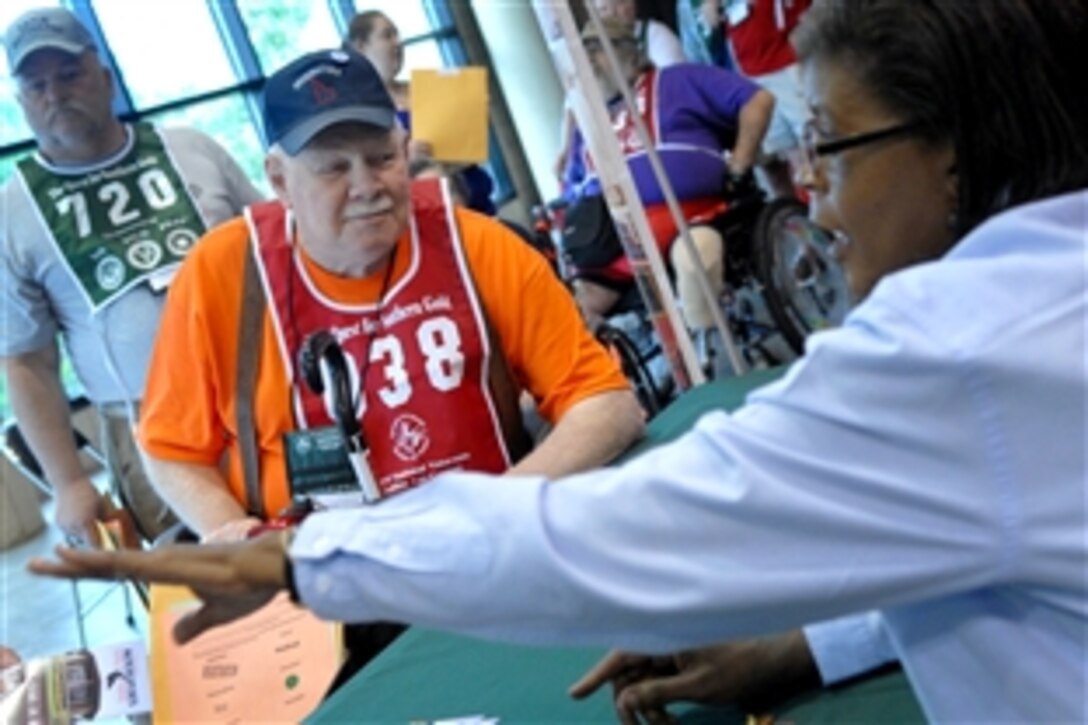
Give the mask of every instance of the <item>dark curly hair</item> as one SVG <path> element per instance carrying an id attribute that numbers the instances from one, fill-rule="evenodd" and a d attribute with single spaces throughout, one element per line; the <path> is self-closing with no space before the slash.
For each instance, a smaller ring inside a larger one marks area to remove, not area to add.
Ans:
<path id="1" fill-rule="evenodd" d="M 1088 0 L 817 0 L 791 38 L 802 62 L 811 59 L 829 60 L 850 69 L 884 106 L 907 121 L 920 122 L 923 137 L 935 143 L 951 143 L 955 151 L 958 180 L 958 235 L 962 235 L 993 214 L 1011 206 L 1088 187 L 1088 93 L 1084 74 L 1088 73 Z"/>

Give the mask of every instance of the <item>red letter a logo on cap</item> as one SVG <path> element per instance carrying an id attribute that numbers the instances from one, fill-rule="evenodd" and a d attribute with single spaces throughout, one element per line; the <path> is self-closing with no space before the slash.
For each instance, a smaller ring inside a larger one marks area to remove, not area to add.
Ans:
<path id="1" fill-rule="evenodd" d="M 315 103 L 322 106 L 331 103 L 336 100 L 338 94 L 335 89 L 323 83 L 318 78 L 314 78 L 309 81 L 309 84 Z"/>

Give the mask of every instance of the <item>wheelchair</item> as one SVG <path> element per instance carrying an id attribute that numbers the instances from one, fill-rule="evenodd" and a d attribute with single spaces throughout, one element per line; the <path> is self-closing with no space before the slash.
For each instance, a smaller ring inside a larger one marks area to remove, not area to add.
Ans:
<path id="1" fill-rule="evenodd" d="M 719 210 L 707 221 L 698 222 L 717 229 L 725 243 L 724 292 L 719 301 L 730 332 L 746 365 L 757 369 L 786 363 L 803 353 L 805 338 L 815 331 L 840 324 L 847 311 L 850 301 L 842 269 L 829 253 L 830 235 L 808 219 L 806 206 L 795 199 L 768 199 L 751 178 L 725 190 Z M 607 348 L 623 369 L 650 418 L 673 398 L 674 386 L 636 285 L 631 279 L 622 289 L 621 297 L 594 331 L 598 340 Z M 579 277 L 617 287 L 608 267 L 579 265 L 573 255 L 565 219 L 576 211 L 565 203 L 560 200 L 534 210 L 536 229 L 550 232 L 558 250 L 560 276 L 569 283 Z M 736 373 L 726 363 L 720 341 L 702 340 L 700 361 L 709 377 Z M 607 215 L 597 235 L 616 234 Z"/>

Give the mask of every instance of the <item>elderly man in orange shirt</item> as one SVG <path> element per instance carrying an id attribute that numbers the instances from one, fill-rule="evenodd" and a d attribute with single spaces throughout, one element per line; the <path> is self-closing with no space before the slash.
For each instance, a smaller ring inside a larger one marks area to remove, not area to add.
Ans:
<path id="1" fill-rule="evenodd" d="M 370 447 L 368 460 L 378 486 L 387 494 L 422 483 L 440 471 L 454 469 L 560 475 L 606 463 L 641 434 L 643 419 L 625 377 L 583 327 L 575 305 L 540 255 L 495 221 L 452 205 L 441 181 L 409 182 L 404 131 L 396 125 L 394 104 L 371 63 L 357 54 L 332 49 L 305 55 L 270 77 L 264 93 L 264 121 L 272 145 L 265 166 L 278 200 L 248 207 L 244 215 L 208 233 L 180 271 L 168 299 L 149 374 L 139 435 L 157 488 L 186 524 L 203 538 L 236 539 L 292 503 L 291 482 L 303 476 L 292 451 L 322 446 L 336 417 L 326 400 L 306 386 L 298 356 L 314 331 L 328 330 L 343 348 L 356 416 Z M 527 453 L 516 398 L 522 389 L 531 393 L 553 430 L 535 450 Z M 258 294 L 257 316 L 245 322 L 242 286 Z M 252 403 L 238 402 L 249 374 Z"/>

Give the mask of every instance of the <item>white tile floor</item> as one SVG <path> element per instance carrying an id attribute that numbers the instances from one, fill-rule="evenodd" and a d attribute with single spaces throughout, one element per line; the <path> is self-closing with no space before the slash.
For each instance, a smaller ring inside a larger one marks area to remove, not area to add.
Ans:
<path id="1" fill-rule="evenodd" d="M 48 522 L 45 529 L 34 537 L 0 553 L 0 581 L 2 588 L 0 599 L 0 643 L 16 650 L 23 659 L 75 649 L 81 647 L 75 600 L 70 582 L 39 577 L 26 572 L 26 564 L 33 556 L 48 556 L 63 537 Z M 124 590 L 119 583 L 82 582 L 77 584 L 87 645 L 92 646 L 141 639 L 146 641 L 147 624 L 146 615 L 138 599 L 131 596 L 131 621 L 127 615 Z M 46 502 L 43 512 L 47 522 L 52 520 L 51 504 Z"/>

